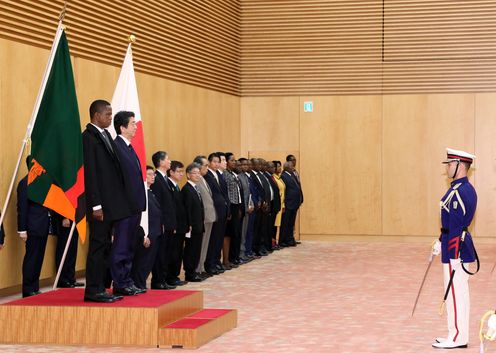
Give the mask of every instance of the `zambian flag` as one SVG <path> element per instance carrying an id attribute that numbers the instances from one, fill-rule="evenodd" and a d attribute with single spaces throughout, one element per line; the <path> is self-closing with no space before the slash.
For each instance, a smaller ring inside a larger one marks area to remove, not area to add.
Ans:
<path id="1" fill-rule="evenodd" d="M 31 137 L 31 159 L 28 176 L 28 198 L 58 213 L 64 217 L 76 222 L 79 235 L 84 243 L 86 235 L 86 229 L 84 187 L 83 153 L 80 120 L 71 61 L 67 39 L 63 28 L 59 25 L 49 61 L 38 99 L 33 115 L 35 119 Z"/>

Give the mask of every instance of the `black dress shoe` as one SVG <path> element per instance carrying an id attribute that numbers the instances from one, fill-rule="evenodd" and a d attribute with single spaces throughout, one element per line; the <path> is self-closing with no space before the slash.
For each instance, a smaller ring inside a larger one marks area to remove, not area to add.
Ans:
<path id="1" fill-rule="evenodd" d="M 117 299 L 113 295 L 106 292 L 101 292 L 99 293 L 85 293 L 84 297 L 84 301 L 89 302 L 87 301 L 95 302 L 108 303 L 112 303 L 116 301 Z"/>
<path id="2" fill-rule="evenodd" d="M 214 275 L 207 273 L 209 272 L 204 272 L 200 273 L 200 277 L 201 276 L 205 278 L 209 278 L 213 276 Z"/>
<path id="3" fill-rule="evenodd" d="M 294 242 L 298 245 L 301 244 L 301 241 L 296 241 Z"/>
<path id="4" fill-rule="evenodd" d="M 176 287 L 177 286 L 170 285 L 166 283 L 160 283 L 158 284 L 152 284 L 151 288 L 154 289 L 162 290 L 166 290 L 175 289 Z"/>
<path id="5" fill-rule="evenodd" d="M 29 297 L 41 294 L 41 292 L 39 291 L 35 291 L 31 292 L 23 292 L 22 295 L 23 298 Z"/>
<path id="6" fill-rule="evenodd" d="M 173 281 L 169 281 L 166 283 L 172 286 L 182 286 L 187 284 L 188 283 L 187 281 L 183 281 L 179 279 L 177 279 Z"/>
<path id="7" fill-rule="evenodd" d="M 118 288 L 114 287 L 113 289 L 113 293 L 118 295 L 129 296 L 133 296 L 138 294 L 137 291 L 133 289 L 133 287 Z"/>
<path id="8" fill-rule="evenodd" d="M 191 276 L 186 276 L 185 279 L 189 282 L 201 282 L 204 280 L 197 274 L 195 274 Z"/>
<path id="9" fill-rule="evenodd" d="M 72 285 L 75 287 L 84 287 L 85 285 L 85 283 L 79 282 L 75 281 L 77 282 L 73 282 Z"/>
<path id="10" fill-rule="evenodd" d="M 215 275 L 221 274 L 220 273 L 217 269 L 206 269 L 206 273 L 212 276 Z"/>
<path id="11" fill-rule="evenodd" d="M 73 283 L 65 281 L 59 281 L 57 284 L 57 288 L 75 288 L 75 285 Z"/>
<path id="12" fill-rule="evenodd" d="M 131 288 L 138 294 L 142 294 L 147 292 L 147 290 L 146 289 L 137 287 L 138 286 L 133 285 Z"/>

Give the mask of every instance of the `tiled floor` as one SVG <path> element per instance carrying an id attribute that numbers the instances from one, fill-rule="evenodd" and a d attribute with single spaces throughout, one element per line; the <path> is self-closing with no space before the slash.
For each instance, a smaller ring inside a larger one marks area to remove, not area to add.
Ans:
<path id="1" fill-rule="evenodd" d="M 414 243 L 340 243 L 307 241 L 296 248 L 286 249 L 199 284 L 189 284 L 183 289 L 199 289 L 204 291 L 205 307 L 238 308 L 238 327 L 200 348 L 197 352 L 221 353 L 226 352 L 249 353 L 278 352 L 282 353 L 319 352 L 359 353 L 376 352 L 416 353 L 437 351 L 430 346 L 434 337 L 446 335 L 446 318 L 438 316 L 437 311 L 443 295 L 440 260 L 436 258 L 428 277 L 414 317 L 410 316 L 414 300 L 427 263 L 429 245 Z M 493 276 L 490 272 L 495 259 L 496 245 L 483 244 L 478 247 L 482 265 L 481 271 L 471 279 L 471 294 L 472 302 L 470 343 L 469 348 L 461 351 L 469 353 L 479 352 L 478 328 L 481 315 L 496 305 L 496 270 Z M 81 347 L 0 345 L 0 352 L 158 352 L 167 350 L 117 347 Z M 487 351 L 496 353 L 496 344 L 491 344 Z"/>

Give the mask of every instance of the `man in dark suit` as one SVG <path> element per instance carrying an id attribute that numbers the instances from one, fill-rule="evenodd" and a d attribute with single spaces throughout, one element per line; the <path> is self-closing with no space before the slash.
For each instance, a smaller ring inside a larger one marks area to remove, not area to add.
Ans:
<path id="1" fill-rule="evenodd" d="M 252 175 L 256 185 L 259 190 L 261 205 L 256 212 L 257 213 L 254 226 L 253 249 L 256 255 L 261 256 L 267 256 L 268 252 L 266 248 L 267 231 L 268 217 L 270 213 L 271 195 L 271 188 L 267 179 L 263 174 L 262 167 L 263 161 L 258 158 L 252 158 Z"/>
<path id="2" fill-rule="evenodd" d="M 216 275 L 225 271 L 220 262 L 221 251 L 223 246 L 223 242 L 225 231 L 226 223 L 229 213 L 229 200 L 223 190 L 223 182 L 221 174 L 218 171 L 220 159 L 217 153 L 211 153 L 208 157 L 209 164 L 208 171 L 204 178 L 211 190 L 215 208 L 216 210 L 217 218 L 212 227 L 211 235 L 205 263 L 205 269 L 207 273 Z"/>
<path id="3" fill-rule="evenodd" d="M 111 240 L 111 231 L 117 221 L 132 216 L 140 211 L 130 188 L 127 184 L 127 178 L 122 168 L 120 159 L 117 153 L 117 147 L 106 129 L 112 123 L 112 109 L 109 102 L 102 100 L 96 100 L 90 106 L 90 121 L 82 135 L 83 143 L 85 182 L 85 191 L 90 235 L 87 261 L 86 266 L 86 278 L 85 301 L 113 302 L 123 297 L 105 292 L 105 277 L 107 273 L 109 256 L 112 245 Z"/>
<path id="4" fill-rule="evenodd" d="M 27 297 L 40 294 L 39 287 L 39 278 L 43 262 L 48 236 L 52 231 L 50 210 L 45 207 L 28 199 L 27 190 L 28 184 L 27 175 L 18 183 L 17 194 L 17 211 L 18 235 L 26 242 L 26 250 L 22 267 L 22 296 Z"/>
<path id="5" fill-rule="evenodd" d="M 135 286 L 131 276 L 132 262 L 134 255 L 137 230 L 141 220 L 141 214 L 146 208 L 146 198 L 142 171 L 139 158 L 131 144 L 137 130 L 134 112 L 120 111 L 114 117 L 114 127 L 118 136 L 114 140 L 124 173 L 127 182 L 126 186 L 131 193 L 137 206 L 137 211 L 128 217 L 118 220 L 115 225 L 110 267 L 113 281 L 113 289 L 114 293 L 122 295 L 134 295 L 143 293 L 143 290 Z"/>
<path id="6" fill-rule="evenodd" d="M 155 173 L 153 167 L 147 166 L 146 175 L 147 173 L 148 211 L 148 221 L 149 233 L 146 237 L 142 228 L 138 226 L 138 233 L 136 241 L 136 250 L 132 268 L 131 275 L 136 286 L 142 289 L 146 289 L 146 281 L 154 265 L 160 243 L 159 241 L 162 234 L 162 226 L 160 205 L 150 188 L 150 186 L 155 182 Z"/>
<path id="7" fill-rule="evenodd" d="M 248 257 L 251 253 L 251 242 L 253 235 L 253 216 L 256 204 L 258 203 L 258 195 L 254 189 L 254 187 L 249 171 L 249 161 L 245 158 L 240 158 L 236 168 L 240 168 L 237 172 L 243 191 L 244 200 L 244 214 L 241 229 L 240 260 L 241 263 L 246 263 L 252 260 Z M 250 224 L 250 219 L 251 221 L 251 227 Z"/>
<path id="8" fill-rule="evenodd" d="M 57 284 L 57 288 L 72 288 L 84 286 L 84 283 L 78 282 L 76 281 L 75 272 L 78 243 L 78 233 L 76 227 L 72 236 L 61 272 L 59 280 Z M 56 271 L 58 270 L 68 239 L 72 223 L 69 219 L 65 218 L 59 214 L 53 213 L 52 221 L 54 232 L 57 238 L 57 242 L 55 252 L 55 259 Z"/>
<path id="9" fill-rule="evenodd" d="M 169 186 L 167 179 L 167 172 L 170 168 L 171 164 L 168 154 L 164 151 L 157 151 L 152 156 L 152 160 L 156 169 L 155 176 L 155 182 L 150 186 L 160 206 L 161 212 L 161 219 L 163 236 L 159 239 L 159 247 L 157 257 L 152 272 L 152 276 L 151 289 L 173 289 L 177 287 L 167 284 L 168 270 L 168 259 L 169 245 L 173 236 L 176 231 L 176 221 L 175 206 L 172 191 Z"/>
<path id="10" fill-rule="evenodd" d="M 187 166 L 186 171 L 188 180 L 181 191 L 186 209 L 189 229 L 189 236 L 186 237 L 184 252 L 184 260 L 185 280 L 193 282 L 200 282 L 204 279 L 196 270 L 201 251 L 203 233 L 205 229 L 204 224 L 204 210 L 200 193 L 196 185 L 200 180 L 201 176 L 200 171 L 201 165 L 194 163 Z"/>
<path id="11" fill-rule="evenodd" d="M 292 246 L 296 246 L 296 242 L 294 236 L 294 229 L 297 212 L 302 202 L 302 194 L 300 186 L 296 178 L 292 173 L 294 169 L 292 162 L 284 162 L 284 172 L 280 175 L 286 185 L 285 194 L 285 211 L 282 216 L 279 242 L 279 246 L 283 247 Z"/>
<path id="12" fill-rule="evenodd" d="M 176 286 L 181 286 L 186 284 L 187 282 L 180 280 L 179 276 L 183 259 L 185 235 L 189 230 L 188 225 L 186 209 L 185 209 L 183 197 L 180 190 L 179 183 L 184 175 L 184 165 L 178 161 L 172 161 L 171 166 L 167 173 L 168 177 L 167 181 L 172 193 L 176 218 L 176 225 L 175 232 L 171 238 L 169 245 L 168 258 L 168 268 L 166 281 L 169 285 Z"/>

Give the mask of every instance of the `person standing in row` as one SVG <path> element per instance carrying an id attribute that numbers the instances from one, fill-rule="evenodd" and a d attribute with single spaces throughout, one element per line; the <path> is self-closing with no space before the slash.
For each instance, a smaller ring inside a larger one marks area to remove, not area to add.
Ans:
<path id="1" fill-rule="evenodd" d="M 167 172 L 170 168 L 171 164 L 168 154 L 164 151 L 158 151 L 152 155 L 152 161 L 156 169 L 155 176 L 155 182 L 150 186 L 153 192 L 160 205 L 163 236 L 160 237 L 158 253 L 152 272 L 152 276 L 151 289 L 173 289 L 177 286 L 167 284 L 168 270 L 168 257 L 169 247 L 176 230 L 176 219 L 174 203 L 172 191 L 169 186 L 167 179 Z"/>
<path id="2" fill-rule="evenodd" d="M 204 211 L 201 194 L 197 187 L 201 177 L 200 170 L 200 165 L 193 163 L 187 166 L 186 171 L 188 181 L 183 187 L 181 192 L 187 215 L 187 219 L 189 231 L 185 241 L 184 254 L 184 268 L 186 281 L 195 282 L 200 282 L 204 279 L 200 273 L 196 272 L 197 264 L 200 258 L 203 234 L 205 229 L 204 226 Z"/>
<path id="3" fill-rule="evenodd" d="M 145 291 L 135 286 L 131 276 L 132 263 L 135 249 L 135 239 L 141 219 L 141 214 L 146 208 L 146 198 L 142 171 L 139 159 L 131 143 L 136 133 L 137 129 L 134 112 L 120 111 L 114 117 L 114 125 L 117 136 L 114 141 L 119 155 L 127 185 L 131 192 L 137 207 L 133 213 L 128 217 L 118 220 L 114 226 L 114 234 L 110 266 L 113 282 L 113 293 L 123 295 L 137 295 Z"/>
<path id="4" fill-rule="evenodd" d="M 285 192 L 285 211 L 282 217 L 280 232 L 279 245 L 280 247 L 296 246 L 296 241 L 294 237 L 294 229 L 298 210 L 303 200 L 300 185 L 293 173 L 294 167 L 292 162 L 284 162 L 284 172 L 280 175 L 286 187 Z"/>
<path id="5" fill-rule="evenodd" d="M 72 288 L 84 286 L 84 283 L 78 282 L 76 281 L 75 272 L 78 244 L 78 236 L 77 228 L 75 228 L 72 237 L 61 272 L 59 280 L 57 284 L 57 288 Z M 55 253 L 55 263 L 56 267 L 55 270 L 57 271 L 61 262 L 72 224 L 72 221 L 55 213 L 52 218 L 53 224 L 54 234 L 57 238 Z"/>
<path id="6" fill-rule="evenodd" d="M 180 191 L 179 184 L 184 175 L 184 165 L 178 161 L 172 161 L 170 168 L 167 173 L 168 177 L 167 179 L 168 185 L 172 193 L 176 220 L 175 221 L 175 231 L 170 240 L 168 247 L 168 253 L 167 257 L 168 265 L 167 276 L 166 281 L 169 286 L 181 286 L 186 284 L 187 282 L 180 280 L 179 276 L 183 259 L 184 246 L 185 238 L 185 234 L 189 231 L 187 221 L 187 215 L 182 195 Z"/>
<path id="7" fill-rule="evenodd" d="M 226 237 L 224 238 L 223 259 L 223 266 L 227 269 L 231 269 L 239 266 L 239 256 L 241 241 L 241 224 L 244 213 L 244 208 L 242 188 L 237 175 L 234 171 L 235 169 L 236 161 L 233 153 L 228 152 L 226 155 L 227 167 L 223 175 L 227 185 L 228 196 L 230 204 L 230 212 L 231 216 L 227 223 L 226 232 Z"/>
<path id="8" fill-rule="evenodd" d="M 145 236 L 143 228 L 138 227 L 136 243 L 136 248 L 131 275 L 136 286 L 141 289 L 146 289 L 146 282 L 155 262 L 157 255 L 162 234 L 161 210 L 160 205 L 150 188 L 150 186 L 155 182 L 155 173 L 153 167 L 147 166 L 146 174 L 147 176 L 148 212 L 148 220 L 149 232 L 148 236 Z"/>
<path id="9" fill-rule="evenodd" d="M 282 217 L 285 211 L 285 189 L 286 187 L 281 177 L 282 167 L 280 161 L 273 161 L 274 165 L 274 171 L 273 176 L 278 186 L 279 192 L 280 193 L 281 207 L 280 211 L 277 214 L 274 223 L 273 238 L 276 239 L 277 235 L 278 228 L 280 230 L 281 223 Z"/>
<path id="10" fill-rule="evenodd" d="M 220 158 L 217 153 L 211 153 L 208 158 L 209 164 L 208 171 L 204 178 L 208 185 L 212 193 L 212 197 L 216 211 L 217 218 L 213 225 L 210 238 L 205 265 L 205 269 L 207 273 L 215 275 L 224 272 L 224 269 L 220 262 L 221 253 L 225 231 L 226 223 L 229 213 L 229 203 L 224 194 L 222 185 L 223 185 L 222 177 L 218 170 L 220 162 Z"/>
<path id="11" fill-rule="evenodd" d="M 208 159 L 204 156 L 197 156 L 194 160 L 200 167 L 200 178 L 196 185 L 200 194 L 204 211 L 204 229 L 205 229 L 202 240 L 201 247 L 200 256 L 196 270 L 203 278 L 212 276 L 205 271 L 205 264 L 212 228 L 214 223 L 217 218 L 211 191 L 210 188 L 204 178 L 208 171 Z"/>
<path id="12" fill-rule="evenodd" d="M 42 205 L 28 199 L 28 174 L 19 183 L 17 189 L 17 217 L 18 233 L 20 238 L 25 241 L 25 253 L 22 266 L 22 296 L 25 297 L 33 296 L 41 293 L 39 290 L 39 280 L 49 233 L 53 233 L 52 222 L 52 214 L 50 210 Z M 31 166 L 31 159 L 29 155 L 26 160 L 29 170 Z"/>

